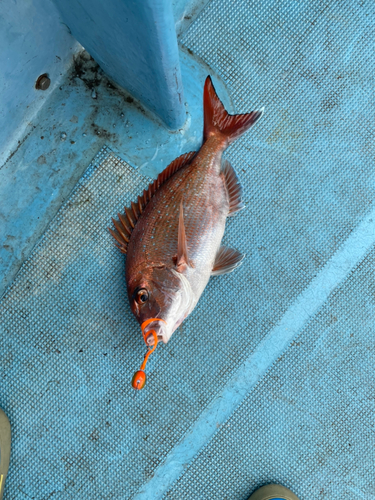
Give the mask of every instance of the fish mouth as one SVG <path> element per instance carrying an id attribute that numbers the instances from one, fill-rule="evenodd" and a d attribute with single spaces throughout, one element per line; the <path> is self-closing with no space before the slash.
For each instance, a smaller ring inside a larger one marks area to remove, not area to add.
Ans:
<path id="1" fill-rule="evenodd" d="M 167 343 L 167 337 L 166 333 L 163 328 L 162 324 L 159 324 L 161 323 L 156 321 L 151 323 L 147 327 L 147 328 L 144 332 L 144 339 L 147 346 L 153 346 L 155 343 L 154 335 L 150 332 L 155 332 L 157 337 L 159 343 L 160 342 Z"/>

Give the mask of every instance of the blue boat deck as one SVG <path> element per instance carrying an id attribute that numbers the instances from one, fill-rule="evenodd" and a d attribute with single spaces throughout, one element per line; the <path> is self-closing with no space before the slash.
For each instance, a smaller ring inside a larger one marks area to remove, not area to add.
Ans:
<path id="1" fill-rule="evenodd" d="M 374 90 L 375 8 L 373 3 L 263 2 L 212 0 L 180 39 L 182 79 L 191 120 L 185 128 L 173 134 L 141 109 L 133 99 L 113 86 L 85 54 L 64 76 L 36 116 L 31 132 L 0 170 L 1 221 L 7 238 L 0 252 L 3 296 L 0 307 L 2 348 L 0 405 L 11 419 L 14 445 L 4 498 L 145 499 L 246 499 L 260 485 L 276 482 L 291 488 L 302 500 L 375 499 L 375 378 L 374 374 L 375 292 L 375 120 Z M 141 192 L 151 178 L 177 155 L 198 148 L 202 130 L 201 91 L 207 68 L 214 72 L 220 94 L 230 109 L 241 113 L 265 106 L 264 118 L 225 153 L 243 182 L 246 209 L 229 220 L 223 241 L 247 254 L 243 265 L 232 274 L 211 279 L 196 309 L 164 347 L 160 345 L 148 364 L 148 385 L 138 394 L 130 388 L 130 379 L 145 354 L 140 332 L 127 304 L 123 257 L 116 249 L 107 230 L 111 217 Z"/>

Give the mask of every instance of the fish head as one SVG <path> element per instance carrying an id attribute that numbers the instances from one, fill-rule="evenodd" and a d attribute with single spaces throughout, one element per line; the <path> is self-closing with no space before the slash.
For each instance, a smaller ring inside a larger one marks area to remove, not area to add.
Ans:
<path id="1" fill-rule="evenodd" d="M 151 332 L 152 330 L 157 334 L 158 340 L 167 343 L 173 333 L 191 311 L 193 306 L 194 300 L 193 293 L 186 277 L 172 268 L 172 269 L 165 266 L 158 266 L 156 267 L 149 267 L 137 272 L 135 276 L 130 276 L 127 285 L 129 302 L 133 313 L 140 325 L 152 318 L 156 320 L 151 322 L 145 327 L 143 333 L 145 341 L 148 345 L 154 345 L 154 338 Z"/>

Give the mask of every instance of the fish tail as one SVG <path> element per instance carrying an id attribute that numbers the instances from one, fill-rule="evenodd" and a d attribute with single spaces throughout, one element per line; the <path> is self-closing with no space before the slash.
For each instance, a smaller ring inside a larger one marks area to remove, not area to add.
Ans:
<path id="1" fill-rule="evenodd" d="M 253 112 L 245 114 L 231 115 L 226 111 L 215 90 L 210 75 L 206 79 L 204 89 L 204 140 L 207 140 L 209 136 L 220 134 L 225 136 L 228 144 L 232 143 L 244 133 L 262 117 L 263 110 Z"/>

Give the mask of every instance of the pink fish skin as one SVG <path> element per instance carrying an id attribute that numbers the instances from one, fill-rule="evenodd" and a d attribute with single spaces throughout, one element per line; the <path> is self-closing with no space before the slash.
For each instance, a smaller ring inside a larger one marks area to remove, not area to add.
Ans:
<path id="1" fill-rule="evenodd" d="M 143 333 L 147 344 L 154 345 L 154 336 L 146 332 L 153 330 L 157 335 L 157 339 L 167 343 L 174 331 L 194 309 L 211 276 L 231 272 L 241 263 L 243 256 L 238 251 L 221 245 L 227 218 L 244 207 L 241 200 L 242 188 L 235 172 L 228 161 L 222 159 L 222 154 L 228 146 L 250 128 L 262 115 L 261 110 L 239 115 L 229 115 L 215 92 L 211 79 L 207 77 L 204 88 L 204 126 L 203 143 L 199 151 L 182 155 L 168 166 L 130 208 L 126 208 L 124 214 L 119 214 L 119 221 L 113 220 L 116 230 L 110 230 L 122 252 L 127 253 L 126 264 L 126 283 L 131 310 L 141 325 L 150 318 L 158 318 L 164 320 L 151 322 Z"/>

